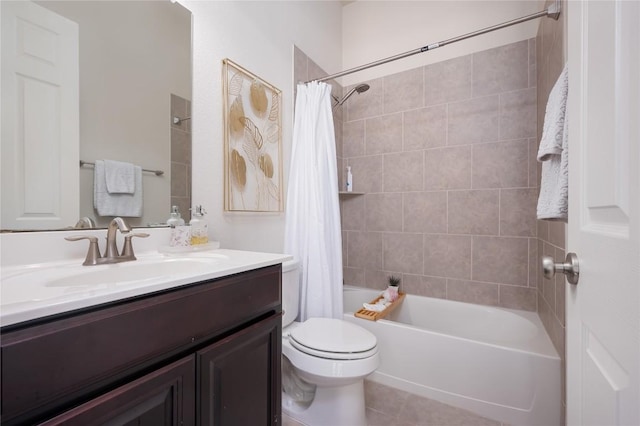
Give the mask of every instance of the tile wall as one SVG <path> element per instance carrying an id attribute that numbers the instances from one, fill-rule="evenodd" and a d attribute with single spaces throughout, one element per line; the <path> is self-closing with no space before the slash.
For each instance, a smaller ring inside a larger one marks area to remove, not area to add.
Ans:
<path id="1" fill-rule="evenodd" d="M 364 194 L 342 198 L 343 259 L 345 284 L 378 288 L 386 288 L 386 277 L 391 274 L 402 276 L 401 289 L 408 293 L 533 311 L 537 309 L 536 273 L 538 249 L 535 209 L 538 187 L 538 172 L 536 162 L 536 39 L 531 39 L 368 81 L 371 90 L 350 98 L 343 106 L 342 172 L 352 166 L 355 191 Z"/>
<path id="2" fill-rule="evenodd" d="M 538 141 L 541 137 L 545 110 L 549 94 L 564 66 L 566 59 L 564 52 L 565 36 L 566 13 L 563 13 L 558 21 L 547 19 L 541 20 L 536 40 L 537 79 L 538 97 L 537 117 L 538 123 Z M 565 300 L 566 282 L 563 274 L 559 274 L 552 280 L 544 279 L 539 265 L 533 272 L 537 273 L 538 301 L 538 313 L 555 347 L 562 359 L 562 398 L 563 412 L 566 412 L 566 398 L 565 375 L 566 370 L 565 329 Z M 543 221 L 537 221 L 537 250 L 541 257 L 545 255 L 554 257 L 556 262 L 564 261 L 566 242 L 566 226 L 563 222 Z M 562 10 L 566 11 L 566 2 L 563 2 Z M 537 265 L 542 261 L 539 258 Z"/>
<path id="3" fill-rule="evenodd" d="M 191 102 L 188 100 L 171 93 L 171 205 L 177 205 L 184 220 L 188 223 L 191 217 L 191 175 L 191 120 L 185 120 L 175 125 L 172 118 L 176 116 L 182 118 L 191 117 Z"/>

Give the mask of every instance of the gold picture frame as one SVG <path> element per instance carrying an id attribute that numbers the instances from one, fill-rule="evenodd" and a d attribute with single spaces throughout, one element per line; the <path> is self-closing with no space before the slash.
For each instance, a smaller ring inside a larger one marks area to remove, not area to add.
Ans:
<path id="1" fill-rule="evenodd" d="M 223 84 L 223 112 L 225 175 L 224 208 L 227 212 L 283 212 L 282 157 L 281 91 L 272 85 L 228 59 L 224 59 L 222 76 Z"/>

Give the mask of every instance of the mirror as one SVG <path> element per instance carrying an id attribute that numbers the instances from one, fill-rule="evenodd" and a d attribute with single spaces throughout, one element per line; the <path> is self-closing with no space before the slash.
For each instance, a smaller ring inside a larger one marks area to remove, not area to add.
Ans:
<path id="1" fill-rule="evenodd" d="M 81 217 L 88 217 L 95 221 L 97 227 L 105 227 L 112 217 L 100 217 L 94 207 L 94 168 L 92 164 L 97 160 L 106 159 L 132 163 L 148 170 L 142 172 L 142 217 L 126 217 L 131 226 L 158 226 L 167 221 L 172 205 L 178 205 L 185 220 L 189 220 L 191 168 L 191 13 L 180 4 L 169 1 L 37 1 L 33 3 L 76 23 L 78 28 L 79 98 L 79 135 L 78 159 L 74 159 L 79 175 L 79 210 L 73 222 L 55 228 L 74 226 Z M 45 229 L 28 225 L 13 227 L 5 226 L 3 207 L 3 230 Z M 8 157 L 3 139 L 1 156 Z M 21 185 L 16 184 L 12 190 L 20 191 Z M 26 123 L 23 132 L 30 132 Z M 154 174 L 156 170 L 163 171 L 160 175 Z M 2 127 L 6 127 L 4 113 Z M 24 157 L 31 154 L 25 149 Z M 3 81 L 5 72 L 3 55 Z"/>

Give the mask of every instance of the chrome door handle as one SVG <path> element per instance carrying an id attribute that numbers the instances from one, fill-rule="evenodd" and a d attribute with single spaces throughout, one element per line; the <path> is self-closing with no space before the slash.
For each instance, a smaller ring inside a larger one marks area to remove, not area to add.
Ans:
<path id="1" fill-rule="evenodd" d="M 566 256 L 565 263 L 555 263 L 553 258 L 549 256 L 542 256 L 542 265 L 544 277 L 548 279 L 553 278 L 556 272 L 565 274 L 568 282 L 574 285 L 578 284 L 579 276 L 579 263 L 577 255 L 574 253 L 568 253 Z"/>

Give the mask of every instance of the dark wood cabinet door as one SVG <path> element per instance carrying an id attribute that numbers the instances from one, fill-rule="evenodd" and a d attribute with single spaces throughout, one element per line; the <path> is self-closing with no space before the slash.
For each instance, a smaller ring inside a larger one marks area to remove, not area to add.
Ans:
<path id="1" fill-rule="evenodd" d="M 281 316 L 277 314 L 197 352 L 199 396 L 197 402 L 197 421 L 199 425 L 232 426 L 240 426 L 279 425 L 281 409 L 280 379 L 281 327 Z"/>
<path id="2" fill-rule="evenodd" d="M 41 424 L 49 426 L 57 425 L 74 426 L 104 425 L 115 426 L 183 426 L 195 425 L 195 355 L 191 355 L 157 370 L 47 421 Z"/>

